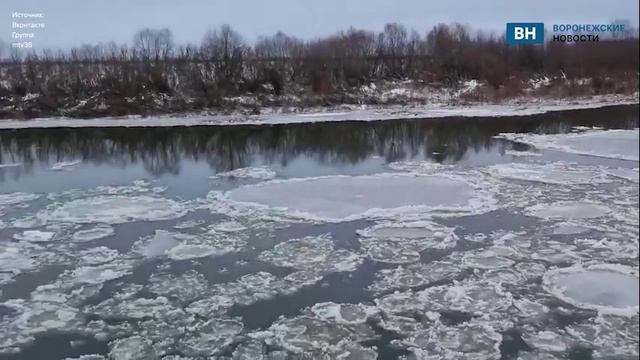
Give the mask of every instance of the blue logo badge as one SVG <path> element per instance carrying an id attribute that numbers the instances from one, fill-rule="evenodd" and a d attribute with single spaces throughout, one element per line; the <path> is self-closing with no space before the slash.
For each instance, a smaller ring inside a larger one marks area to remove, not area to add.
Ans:
<path id="1" fill-rule="evenodd" d="M 534 44 L 544 44 L 544 23 L 506 23 L 506 40 L 509 45 Z"/>

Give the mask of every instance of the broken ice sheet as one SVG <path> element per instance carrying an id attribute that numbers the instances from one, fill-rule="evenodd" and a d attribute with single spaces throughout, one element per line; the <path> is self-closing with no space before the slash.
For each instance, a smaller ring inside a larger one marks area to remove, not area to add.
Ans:
<path id="1" fill-rule="evenodd" d="M 264 211 L 271 211 L 295 218 L 316 221 L 338 222 L 366 218 L 391 218 L 409 213 L 448 212 L 474 213 L 488 211 L 493 206 L 493 197 L 486 191 L 459 176 L 440 175 L 422 176 L 416 174 L 394 173 L 381 173 L 381 174 L 362 176 L 331 176 L 282 180 L 274 180 L 252 185 L 241 186 L 222 195 L 211 194 L 210 201 L 232 202 L 238 206 L 243 206 Z M 380 191 L 383 186 L 385 191 Z"/>
<path id="2" fill-rule="evenodd" d="M 635 130 L 595 130 L 583 132 L 563 134 L 545 134 L 545 135 L 529 133 L 525 134 L 505 133 L 499 135 L 499 137 L 514 141 L 525 143 L 541 149 L 549 149 L 578 154 L 635 161 L 639 161 L 639 133 L 636 128 Z"/>
<path id="3" fill-rule="evenodd" d="M 0 207 L 5 206 L 12 205 L 21 204 L 35 200 L 41 197 L 41 194 L 36 194 L 20 192 L 14 192 L 12 193 L 0 193 Z"/>
<path id="4" fill-rule="evenodd" d="M 268 167 L 247 167 L 245 168 L 238 168 L 230 171 L 217 173 L 215 176 L 210 177 L 211 179 L 220 178 L 229 178 L 252 179 L 267 180 L 272 179 L 276 176 L 276 172 Z"/>
<path id="5" fill-rule="evenodd" d="M 585 219 L 601 217 L 610 213 L 611 209 L 604 205 L 596 203 L 583 201 L 562 201 L 549 204 L 536 204 L 524 210 L 529 215 L 541 218 L 548 219 L 554 218 L 561 219 Z"/>
<path id="6" fill-rule="evenodd" d="M 94 226 L 86 229 L 76 231 L 72 236 L 72 240 L 78 242 L 87 242 L 96 240 L 104 238 L 115 234 L 115 229 L 111 226 L 107 224 L 98 224 Z"/>
<path id="7" fill-rule="evenodd" d="M 622 317 L 614 315 L 609 315 L 601 314 L 584 322 L 569 325 L 565 329 L 574 341 L 594 350 L 594 359 L 637 359 L 639 354 L 639 350 L 638 346 L 640 330 L 640 320 L 637 313 L 629 317 Z"/>
<path id="8" fill-rule="evenodd" d="M 335 250 L 330 234 L 324 234 L 317 236 L 310 236 L 298 239 L 291 239 L 276 245 L 273 249 L 262 252 L 258 258 L 262 261 L 268 262 L 281 267 L 286 267 L 304 270 L 313 270 L 323 272 L 332 272 L 353 271 L 361 264 L 363 257 L 359 254 L 343 249 L 339 249 Z"/>
<path id="9" fill-rule="evenodd" d="M 373 283 L 367 289 L 379 293 L 394 290 L 403 290 L 445 280 L 452 280 L 464 272 L 464 269 L 458 264 L 441 261 L 437 261 L 428 264 L 418 263 L 405 266 L 400 266 L 394 269 L 382 269 L 376 272 Z"/>
<path id="10" fill-rule="evenodd" d="M 267 330 L 254 334 L 250 334 L 251 337 L 261 339 L 271 346 L 275 346 L 283 349 L 291 354 L 298 355 L 305 354 L 313 357 L 317 357 L 323 354 L 328 355 L 338 353 L 344 353 L 345 346 L 376 337 L 372 330 L 368 333 L 358 332 L 354 332 L 349 326 L 332 321 L 324 320 L 311 315 L 302 315 L 292 318 L 281 318 L 275 322 Z M 364 354 L 371 354 L 365 351 Z M 371 357 L 365 357 L 366 360 Z"/>
<path id="11" fill-rule="evenodd" d="M 14 234 L 14 239 L 23 241 L 34 242 L 45 242 L 49 241 L 54 238 L 55 232 L 48 232 L 37 230 L 28 230 L 21 233 Z"/>
<path id="12" fill-rule="evenodd" d="M 607 176 L 599 167 L 579 165 L 562 162 L 556 162 L 554 163 L 541 164 L 531 163 L 514 163 L 498 164 L 487 167 L 485 171 L 487 174 L 503 178 L 544 183 L 560 185 L 577 185 L 612 182 Z"/>
<path id="13" fill-rule="evenodd" d="M 80 316 L 77 309 L 60 302 L 39 301 L 35 301 L 20 299 L 12 299 L 0 304 L 3 309 L 3 315 L 0 319 L 0 354 L 7 352 L 13 352 L 12 349 L 26 345 L 35 339 L 34 336 L 53 330 L 58 331 L 72 331 L 81 324 Z"/>
<path id="14" fill-rule="evenodd" d="M 209 356 L 217 354 L 227 346 L 236 341 L 235 336 L 241 333 L 244 327 L 243 323 L 237 318 L 214 318 L 204 322 L 200 323 L 191 328 L 190 331 L 178 345 L 178 351 L 184 355 L 189 356 Z"/>
<path id="15" fill-rule="evenodd" d="M 543 285 L 547 291 L 563 301 L 579 308 L 592 309 L 604 314 L 611 314 L 625 316 L 632 316 L 637 315 L 639 308 L 639 285 L 637 269 L 626 266 L 614 264 L 595 264 L 587 267 L 577 264 L 570 267 L 550 270 L 543 276 Z"/>
<path id="16" fill-rule="evenodd" d="M 490 323 L 486 323 L 479 321 L 466 323 L 454 326 L 447 326 L 439 322 L 432 326 L 426 329 L 420 330 L 401 342 L 410 348 L 409 349 L 417 359 L 435 359 L 439 358 L 444 359 L 454 358 L 467 359 L 501 359 L 500 344 L 502 340 L 502 335 L 492 327 Z"/>
<path id="17" fill-rule="evenodd" d="M 183 205 L 170 199 L 145 195 L 130 196 L 114 195 L 100 195 L 93 197 L 82 198 L 61 203 L 55 203 L 47 206 L 46 210 L 39 212 L 38 217 L 51 221 L 60 221 L 78 223 L 106 223 L 113 224 L 137 221 L 147 221 L 166 220 L 183 217 L 188 211 Z"/>
<path id="18" fill-rule="evenodd" d="M 153 293 L 171 298 L 179 299 L 182 302 L 191 301 L 201 297 L 207 292 L 209 285 L 205 277 L 201 274 L 193 270 L 191 270 L 179 275 L 167 273 L 157 274 L 150 275 L 148 289 Z"/>

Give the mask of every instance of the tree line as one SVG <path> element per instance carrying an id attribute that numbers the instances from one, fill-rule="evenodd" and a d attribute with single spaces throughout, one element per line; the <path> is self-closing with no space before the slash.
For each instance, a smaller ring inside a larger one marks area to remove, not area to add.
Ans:
<path id="1" fill-rule="evenodd" d="M 222 106 L 225 97 L 247 94 L 343 94 L 351 89 L 382 80 L 412 80 L 423 83 L 453 86 L 465 79 L 477 79 L 496 89 L 507 87 L 517 82 L 537 76 L 592 79 L 592 85 L 605 91 L 618 79 L 637 79 L 638 59 L 638 43 L 637 30 L 614 38 L 601 38 L 600 42 L 572 43 L 549 42 L 542 46 L 508 46 L 502 36 L 472 30 L 460 24 L 439 24 L 423 35 L 396 23 L 389 23 L 379 32 L 351 28 L 323 38 L 304 40 L 279 32 L 250 44 L 228 24 L 207 32 L 199 45 L 177 45 L 169 29 L 142 29 L 135 34 L 131 44 L 112 43 L 82 46 L 65 51 L 44 50 L 20 56 L 17 52 L 11 52 L 0 61 L 0 69 L 3 80 L 0 84 L 0 102 L 15 104 L 15 99 L 31 94 L 42 94 L 41 105 L 53 109 L 72 99 L 91 99 L 99 94 L 102 102 L 112 103 L 126 99 L 139 99 L 149 93 L 169 97 L 186 109 Z"/>

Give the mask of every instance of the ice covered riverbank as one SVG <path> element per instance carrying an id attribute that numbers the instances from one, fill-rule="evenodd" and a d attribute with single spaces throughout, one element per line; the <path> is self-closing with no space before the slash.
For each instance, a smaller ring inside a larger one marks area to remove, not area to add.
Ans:
<path id="1" fill-rule="evenodd" d="M 238 114 L 224 115 L 213 113 L 192 113 L 181 115 L 162 115 L 146 117 L 139 116 L 117 117 L 109 117 L 90 119 L 60 118 L 39 118 L 27 120 L 0 120 L 0 129 L 75 127 L 153 127 L 198 126 L 249 125 L 262 125 L 350 121 L 375 121 L 401 119 L 457 117 L 488 117 L 533 115 L 556 111 L 599 108 L 610 106 L 638 104 L 638 93 L 630 95 L 605 95 L 579 99 L 541 100 L 533 101 L 511 102 L 503 104 L 477 104 L 453 106 L 440 103 L 421 105 L 360 106 L 346 105 L 341 107 L 309 109 L 303 112 L 288 112 L 282 109 L 265 109 L 261 115 L 244 115 Z"/>

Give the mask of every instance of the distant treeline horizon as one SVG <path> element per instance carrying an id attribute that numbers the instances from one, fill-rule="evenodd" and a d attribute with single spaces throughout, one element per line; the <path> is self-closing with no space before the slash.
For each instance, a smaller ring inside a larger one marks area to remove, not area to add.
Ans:
<path id="1" fill-rule="evenodd" d="M 508 87 L 518 88 L 517 82 L 535 77 L 545 76 L 567 79 L 589 79 L 596 93 L 615 92 L 615 79 L 638 79 L 638 37 L 635 29 L 611 37 L 600 36 L 600 41 L 572 43 L 548 42 L 543 45 L 508 46 L 504 37 L 472 30 L 461 24 L 439 24 L 423 35 L 396 23 L 390 23 L 380 32 L 352 29 L 312 40 L 304 40 L 282 33 L 260 38 L 253 44 L 246 42 L 240 34 L 227 25 L 208 31 L 199 45 L 175 45 L 171 30 L 145 28 L 135 34 L 131 45 L 106 44 L 86 45 L 66 51 L 43 51 L 22 56 L 10 56 L 1 61 L 0 105 L 17 106 L 17 101 L 28 94 L 41 94 L 41 107 L 53 110 L 99 95 L 107 107 L 123 98 L 133 99 L 152 94 L 173 97 L 176 111 L 223 107 L 225 97 L 247 94 L 266 94 L 276 96 L 287 94 L 343 94 L 349 90 L 383 80 L 409 80 L 453 86 L 466 79 L 479 80 L 496 90 Z"/>

